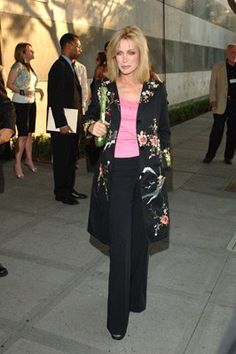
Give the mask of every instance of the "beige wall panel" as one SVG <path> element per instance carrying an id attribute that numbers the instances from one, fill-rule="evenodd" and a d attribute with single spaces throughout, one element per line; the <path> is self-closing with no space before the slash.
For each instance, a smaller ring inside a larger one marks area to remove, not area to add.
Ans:
<path id="1" fill-rule="evenodd" d="M 202 72 L 194 72 L 178 73 L 166 74 L 166 83 L 168 95 L 168 100 L 170 105 L 176 104 L 182 102 L 206 95 L 208 95 L 209 91 L 209 83 L 211 71 L 204 71 Z"/>
<path id="2" fill-rule="evenodd" d="M 24 16 L 10 15 L 4 14 L 1 19 L 2 35 L 2 46 L 3 64 L 8 72 L 14 61 L 14 50 L 17 43 L 24 41 L 31 43 L 35 52 L 35 58 L 31 63 L 37 74 L 40 81 L 46 81 L 49 68 L 58 56 L 58 52 L 59 48 L 58 43 L 58 38 L 64 33 L 68 31 L 68 26 L 64 23 L 60 23 L 60 26 L 50 21 L 44 21 L 43 23 L 38 19 Z"/>
<path id="3" fill-rule="evenodd" d="M 26 16 L 40 17 L 41 18 L 49 19 L 53 17 L 53 13 L 52 9 L 50 5 L 51 2 L 46 2 L 34 0 L 16 0 L 18 1 L 10 0 L 0 0 L 3 2 L 2 9 L 3 12 L 11 14 L 16 14 Z M 63 0 L 60 2 L 65 3 L 65 1 Z"/>
<path id="4" fill-rule="evenodd" d="M 213 24 L 209 22 L 181 11 L 169 6 L 166 6 L 166 39 L 182 42 L 186 42 L 195 44 L 200 45 L 218 48 L 222 49 L 225 48 L 227 43 L 236 42 L 236 34 L 222 27 Z"/>
<path id="5" fill-rule="evenodd" d="M 16 1 L 2 0 L 1 11 L 7 13 L 40 18 L 44 20 L 49 20 L 73 23 L 77 26 L 86 31 L 89 26 L 95 26 L 99 28 L 113 29 L 116 30 L 128 24 L 135 24 L 141 27 L 147 35 L 156 37 L 162 36 L 162 5 L 159 1 L 153 0 L 147 5 L 146 0 L 136 0 L 132 2 L 128 0 L 119 0 L 115 1 L 99 0 L 101 1 L 93 0 L 58 0 L 55 6 L 51 1 L 46 2 L 42 2 L 35 0 L 18 0 L 16 4 Z"/>
<path id="6" fill-rule="evenodd" d="M 142 28 L 147 35 L 155 37 L 162 37 L 162 22 L 163 6 L 161 2 L 154 0 L 150 0 L 147 7 L 147 0 L 137 0 L 133 1 L 125 0 L 110 1 L 104 0 L 57 0 L 56 5 L 52 1 L 44 2 L 33 0 L 19 0 L 17 1 L 1 0 L 1 11 L 8 13 L 40 18 L 44 21 L 55 21 L 72 23 L 82 31 L 86 32 L 89 26 L 94 26 L 100 28 L 113 29 L 117 29 L 129 24 L 136 24 Z M 169 6 L 166 6 L 166 35 L 169 40 L 181 41 L 220 48 L 224 48 L 226 43 L 236 41 L 236 34 L 229 31 L 219 26 L 213 24 Z"/>
<path id="7" fill-rule="evenodd" d="M 48 72 L 53 62 L 57 59 L 58 55 L 56 47 L 58 44 L 57 34 L 59 37 L 68 30 L 66 23 L 60 23 L 59 29 L 56 28 L 54 23 L 50 21 L 44 21 L 43 27 L 39 19 L 14 15 L 8 15 L 4 14 L 1 19 L 2 34 L 3 34 L 2 42 L 3 44 L 2 49 L 3 63 L 6 69 L 7 75 L 11 66 L 14 62 L 14 50 L 17 43 L 23 41 L 30 42 L 32 45 L 35 52 L 35 58 L 31 63 L 38 76 L 39 81 L 38 86 L 44 90 L 45 96 L 42 102 L 39 99 L 39 95 L 37 95 L 37 109 L 36 130 L 37 134 L 45 133 L 46 121 L 47 89 L 47 82 Z M 54 36 L 50 31 L 54 28 Z M 19 30 L 19 25 L 21 26 L 21 30 Z M 9 95 L 11 98 L 11 93 Z"/>

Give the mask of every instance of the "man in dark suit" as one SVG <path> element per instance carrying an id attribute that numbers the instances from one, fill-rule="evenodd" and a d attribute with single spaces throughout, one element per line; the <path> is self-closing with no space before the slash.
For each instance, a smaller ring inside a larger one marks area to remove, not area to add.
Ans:
<path id="1" fill-rule="evenodd" d="M 0 64 L 0 154 L 4 148 L 4 143 L 8 142 L 14 133 L 15 131 L 15 110 L 13 105 L 9 98 L 8 98 L 5 86 L 3 75 L 3 68 Z M 0 162 L 0 193 L 3 193 L 4 189 L 4 177 L 3 173 L 1 159 Z M 0 263 L 0 277 L 5 277 L 8 273 L 7 269 Z"/>
<path id="2" fill-rule="evenodd" d="M 48 81 L 48 107 L 51 107 L 52 113 L 55 123 L 56 128 L 60 128 L 58 132 L 51 132 L 51 138 L 53 158 L 54 188 L 55 199 L 64 203 L 74 205 L 79 203 L 77 199 L 83 199 L 88 197 L 84 194 L 76 192 L 74 188 L 75 178 L 76 163 L 78 151 L 78 146 L 80 130 L 80 121 L 82 113 L 82 90 L 77 76 L 74 70 L 73 63 L 77 58 L 81 51 L 81 44 L 78 36 L 71 33 L 66 33 L 60 38 L 61 55 L 52 66 L 49 72 Z M 77 131 L 73 132 L 67 121 L 64 111 L 64 108 L 78 109 L 78 118 Z"/>

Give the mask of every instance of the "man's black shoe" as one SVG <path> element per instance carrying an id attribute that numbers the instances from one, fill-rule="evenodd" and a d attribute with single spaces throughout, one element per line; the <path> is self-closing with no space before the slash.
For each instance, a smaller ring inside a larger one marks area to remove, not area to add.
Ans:
<path id="1" fill-rule="evenodd" d="M 125 333 L 123 334 L 111 334 L 112 338 L 116 340 L 121 340 L 125 337 Z"/>
<path id="2" fill-rule="evenodd" d="M 71 194 L 73 198 L 82 199 L 86 199 L 87 197 L 87 195 L 82 193 L 78 193 L 75 189 L 73 189 L 72 194 Z"/>
<path id="3" fill-rule="evenodd" d="M 3 277 L 7 275 L 8 273 L 7 269 L 0 264 L 0 277 Z"/>
<path id="4" fill-rule="evenodd" d="M 228 159 L 225 158 L 224 160 L 225 164 L 232 165 L 232 160 Z"/>
<path id="5" fill-rule="evenodd" d="M 55 200 L 60 201 L 65 204 L 74 205 L 80 204 L 79 203 L 75 198 L 71 196 L 67 197 L 60 197 L 56 196 L 55 199 Z"/>
<path id="6" fill-rule="evenodd" d="M 207 156 L 203 159 L 203 163 L 210 163 L 211 162 L 213 158 L 207 157 Z"/>

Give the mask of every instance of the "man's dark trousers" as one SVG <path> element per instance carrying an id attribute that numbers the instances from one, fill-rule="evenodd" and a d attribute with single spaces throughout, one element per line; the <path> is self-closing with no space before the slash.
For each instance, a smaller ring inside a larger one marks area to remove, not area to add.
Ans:
<path id="1" fill-rule="evenodd" d="M 224 131 L 225 124 L 226 122 L 227 127 L 226 140 L 226 144 L 225 148 L 224 155 L 225 160 L 232 160 L 234 156 L 236 147 L 236 99 L 228 99 L 227 104 L 226 110 L 225 110 L 224 114 L 213 114 L 214 121 L 210 135 L 208 151 L 206 155 L 209 159 L 213 159 L 215 156 L 218 148 L 222 140 Z"/>
<path id="2" fill-rule="evenodd" d="M 78 146 L 79 134 L 63 134 L 55 132 L 51 132 L 51 140 L 53 156 L 54 187 L 54 193 L 56 197 L 60 198 L 67 197 L 71 196 L 74 186 L 75 180 L 76 162 L 78 155 Z"/>

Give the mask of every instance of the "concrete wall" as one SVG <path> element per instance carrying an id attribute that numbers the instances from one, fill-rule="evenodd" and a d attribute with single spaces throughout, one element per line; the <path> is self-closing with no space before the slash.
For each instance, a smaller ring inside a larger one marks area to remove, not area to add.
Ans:
<path id="1" fill-rule="evenodd" d="M 155 69 L 167 83 L 170 105 L 204 96 L 208 93 L 210 71 L 213 63 L 224 58 L 224 50 L 228 42 L 236 42 L 235 16 L 230 9 L 226 0 L 166 0 L 164 6 L 163 1 L 153 0 L 122 0 L 112 1 L 102 0 L 98 1 L 87 0 L 1 0 L 0 4 L 1 24 L 1 51 L 3 64 L 8 72 L 13 62 L 14 49 L 16 44 L 21 41 L 27 41 L 33 44 L 36 58 L 32 64 L 39 77 L 39 86 L 46 90 L 47 74 L 50 67 L 59 54 L 58 40 L 62 34 L 68 31 L 72 31 L 80 35 L 83 48 L 83 53 L 79 59 L 87 66 L 89 77 L 92 78 L 95 62 L 96 52 L 102 49 L 104 44 L 110 37 L 113 31 L 128 24 L 136 24 L 142 28 L 148 38 L 151 60 Z M 38 102 L 37 132 L 45 132 L 46 98 L 43 103 Z"/>

